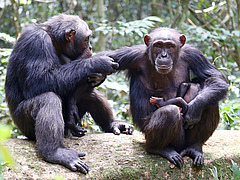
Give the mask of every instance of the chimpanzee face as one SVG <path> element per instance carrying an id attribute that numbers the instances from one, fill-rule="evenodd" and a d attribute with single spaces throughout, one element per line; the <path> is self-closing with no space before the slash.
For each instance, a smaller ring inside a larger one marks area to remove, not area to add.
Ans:
<path id="1" fill-rule="evenodd" d="M 61 54 L 70 59 L 70 60 L 74 60 L 80 58 L 87 58 L 91 56 L 92 56 L 92 47 L 89 40 L 91 35 L 92 35 L 92 31 L 89 28 L 86 22 L 81 19 L 77 16 L 71 15 L 66 16 L 62 15 L 57 15 L 59 16 L 55 16 L 48 21 L 43 24 L 48 25 L 48 31 L 50 35 L 51 33 L 51 38 L 54 45 L 58 54 Z"/>
<path id="2" fill-rule="evenodd" d="M 159 73 L 163 74 L 167 74 L 172 70 L 173 66 L 173 61 L 177 58 L 178 50 L 177 44 L 174 41 L 170 40 L 158 40 L 152 43 L 152 51 L 153 57 L 155 60 L 155 68 Z"/>
<path id="3" fill-rule="evenodd" d="M 184 35 L 180 35 L 180 34 L 174 31 L 170 31 L 170 29 L 166 28 L 161 28 L 148 35 L 150 36 L 146 35 L 144 38 L 145 43 L 148 47 L 149 55 L 149 57 L 157 72 L 161 74 L 166 74 L 170 73 L 174 66 L 174 64 L 177 60 L 179 55 L 180 49 L 184 44 L 186 39 Z"/>
<path id="4" fill-rule="evenodd" d="M 81 58 L 87 58 L 92 56 L 92 47 L 90 43 L 90 38 L 92 34 L 92 32 L 89 28 L 88 26 L 83 20 L 79 19 L 75 25 L 72 35 L 71 34 L 70 36 L 68 32 L 66 32 L 65 37 L 67 41 L 67 44 L 66 44 L 68 52 L 72 52 L 67 54 L 71 55 L 69 57 L 74 60 L 74 59 Z"/>
<path id="5" fill-rule="evenodd" d="M 83 49 L 83 54 L 82 52 L 81 58 L 88 58 L 92 56 L 92 47 L 90 43 L 90 36 L 92 35 L 90 35 L 84 38 L 83 39 L 81 43 L 82 45 L 78 48 L 82 49 L 81 48 Z"/>

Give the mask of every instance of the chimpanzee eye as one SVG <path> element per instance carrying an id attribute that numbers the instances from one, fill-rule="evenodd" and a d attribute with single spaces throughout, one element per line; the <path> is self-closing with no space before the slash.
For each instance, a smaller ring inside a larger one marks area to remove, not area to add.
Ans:
<path id="1" fill-rule="evenodd" d="M 85 43 L 88 44 L 89 42 L 90 36 L 89 36 L 85 38 Z"/>
<path id="2" fill-rule="evenodd" d="M 166 44 L 166 47 L 170 49 L 174 48 L 175 46 L 176 45 L 172 44 L 168 43 L 170 44 Z"/>
<path id="3" fill-rule="evenodd" d="M 162 48 L 163 46 L 163 44 L 161 43 L 156 43 L 155 42 L 154 47 L 158 48 Z"/>

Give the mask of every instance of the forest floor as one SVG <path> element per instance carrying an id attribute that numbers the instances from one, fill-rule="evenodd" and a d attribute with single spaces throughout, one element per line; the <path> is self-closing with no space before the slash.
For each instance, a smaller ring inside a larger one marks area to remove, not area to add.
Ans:
<path id="1" fill-rule="evenodd" d="M 119 135 L 114 135 L 110 133 L 88 134 L 81 138 L 65 138 L 64 143 L 67 147 L 80 151 L 86 152 L 86 156 L 82 159 L 90 166 L 90 172 L 86 175 L 77 172 L 73 172 L 62 166 L 45 162 L 38 154 L 35 143 L 31 141 L 22 139 L 8 139 L 5 143 L 16 162 L 16 165 L 12 168 L 3 165 L 2 178 L 7 180 L 28 179 L 28 180 L 35 179 L 54 179 L 58 180 L 63 179 L 120 179 L 118 180 L 126 179 L 184 179 L 214 179 L 210 169 L 217 169 L 220 178 L 221 172 L 223 179 L 233 179 L 233 174 L 229 168 L 232 164 L 231 159 L 240 166 L 240 131 L 229 131 L 217 130 L 213 135 L 206 143 L 203 147 L 205 161 L 205 165 L 201 168 L 193 167 L 191 158 L 184 157 L 184 166 L 180 169 L 176 167 L 160 156 L 147 154 L 145 150 L 145 142 L 144 137 L 140 132 L 136 131 L 131 135 L 127 135 L 123 134 Z"/>

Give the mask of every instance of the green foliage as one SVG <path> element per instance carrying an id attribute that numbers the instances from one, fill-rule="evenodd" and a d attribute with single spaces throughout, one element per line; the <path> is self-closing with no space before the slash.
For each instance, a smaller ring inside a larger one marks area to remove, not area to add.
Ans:
<path id="1" fill-rule="evenodd" d="M 57 176 L 53 179 L 56 180 L 63 180 L 65 179 L 60 176 Z"/>
<path id="2" fill-rule="evenodd" d="M 107 20 L 103 21 L 104 22 L 97 24 L 100 26 L 94 31 L 99 32 L 97 31 L 103 32 L 104 35 L 106 35 L 110 33 L 114 35 L 120 34 L 122 36 L 126 35 L 126 34 L 131 36 L 135 33 L 139 35 L 141 38 L 144 34 L 148 33 L 148 29 L 151 28 L 153 28 L 155 24 L 155 22 L 162 22 L 164 21 L 160 18 L 155 16 L 150 16 L 141 20 L 137 20 L 129 22 L 117 21 L 116 22 L 115 26 L 112 26 L 107 23 Z"/>
<path id="3" fill-rule="evenodd" d="M 218 177 L 218 172 L 216 167 L 214 165 L 214 169 L 209 168 L 209 169 L 211 172 L 213 176 L 214 180 L 219 180 L 223 180 L 222 174 L 223 174 L 221 170 L 220 173 L 220 179 Z"/>
<path id="4" fill-rule="evenodd" d="M 8 123 L 9 117 L 8 109 L 7 105 L 5 101 L 5 95 L 4 86 L 6 73 L 6 69 L 8 60 L 8 58 L 10 55 L 12 50 L 10 49 L 0 49 L 0 122 L 3 122 Z"/>
<path id="5" fill-rule="evenodd" d="M 231 159 L 232 165 L 230 168 L 232 170 L 233 174 L 234 180 L 240 180 L 240 169 L 238 165 L 232 160 Z"/>
<path id="6" fill-rule="evenodd" d="M 201 49 L 210 61 L 218 67 L 219 69 L 225 76 L 229 82 L 230 86 L 229 87 L 229 93 L 227 99 L 223 102 L 220 103 L 220 108 L 221 122 L 220 127 L 223 129 L 240 129 L 240 106 L 239 102 L 240 92 L 240 80 L 239 76 L 240 74 L 238 70 L 237 72 L 238 67 L 232 56 L 234 56 L 233 52 L 235 48 L 234 44 L 239 45 L 240 39 L 240 31 L 235 31 L 231 32 L 225 29 L 216 27 L 210 31 L 207 30 L 200 27 L 189 26 L 186 30 L 188 43 L 192 44 Z"/>
<path id="7" fill-rule="evenodd" d="M 8 149 L 4 146 L 3 145 L 3 140 L 4 140 L 10 137 L 11 136 L 10 132 L 11 128 L 8 126 L 4 126 L 0 125 L 0 180 L 1 178 L 1 170 L 2 166 L 8 164 L 12 166 L 14 165 L 14 161 L 9 153 Z"/>
<path id="8" fill-rule="evenodd" d="M 14 43 L 16 39 L 11 37 L 11 36 L 5 33 L 0 33 L 0 39 L 13 44 Z"/>
<path id="9" fill-rule="evenodd" d="M 240 180 L 240 169 L 238 165 L 232 160 L 231 159 L 232 164 L 233 165 L 229 167 L 231 170 L 233 174 L 234 180 Z M 215 166 L 213 167 L 214 169 L 209 168 L 209 169 L 211 172 L 213 176 L 214 180 L 223 180 L 223 174 L 222 169 L 218 175 L 218 171 L 216 166 Z M 220 175 L 220 179 L 219 177 Z"/>
<path id="10" fill-rule="evenodd" d="M 118 120 L 126 120 L 129 122 L 131 122 L 131 118 L 129 102 L 129 89 L 127 81 L 126 83 L 125 74 L 123 73 L 118 73 L 110 76 L 106 79 L 104 83 L 99 86 L 98 89 L 103 92 L 108 99 L 114 110 L 114 113 Z"/>
<path id="11" fill-rule="evenodd" d="M 3 122 L 8 124 L 10 122 L 9 120 L 9 116 L 8 109 L 7 105 L 5 101 L 5 93 L 4 86 L 6 73 L 6 69 L 8 60 L 8 58 L 10 55 L 12 51 L 12 49 L 0 49 L 0 122 Z M 6 35 L 5 37 L 8 37 L 13 43 L 13 38 L 9 37 L 11 36 Z"/>
<path id="12" fill-rule="evenodd" d="M 131 21 L 129 22 L 117 21 L 113 24 L 109 23 L 106 19 L 102 22 L 97 24 L 98 26 L 99 27 L 95 29 L 95 32 L 102 32 L 105 36 L 110 36 L 111 42 L 109 43 L 113 46 L 109 48 L 115 49 L 119 47 L 124 45 L 128 45 L 128 46 L 142 43 L 142 39 L 144 35 L 148 33 L 148 30 L 155 27 L 156 22 L 160 22 L 159 23 L 163 22 L 163 19 L 160 18 L 155 16 L 150 16 L 140 20 Z"/>
<path id="13" fill-rule="evenodd" d="M 234 129 L 240 129 L 240 104 L 238 100 L 234 100 L 230 101 L 229 99 L 224 102 L 226 103 L 221 103 L 220 107 L 220 111 L 221 119 L 223 124 L 222 125 L 223 127 L 221 128 L 229 130 Z"/>

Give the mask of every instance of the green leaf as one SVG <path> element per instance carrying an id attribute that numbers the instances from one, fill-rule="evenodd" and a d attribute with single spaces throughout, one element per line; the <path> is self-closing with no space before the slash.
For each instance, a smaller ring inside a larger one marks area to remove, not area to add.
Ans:
<path id="1" fill-rule="evenodd" d="M 214 178 L 214 180 L 218 180 L 218 172 L 216 167 L 214 165 L 214 169 L 209 168 L 209 169 L 211 172 Z"/>
<path id="2" fill-rule="evenodd" d="M 9 150 L 4 146 L 0 143 L 0 153 L 2 157 L 4 162 L 7 164 L 10 164 L 8 165 L 14 166 L 15 163 L 12 157 L 9 153 Z"/>
<path id="3" fill-rule="evenodd" d="M 160 22 L 164 22 L 162 18 L 155 16 L 150 16 L 145 18 L 142 20 L 147 20 Z"/>
<path id="4" fill-rule="evenodd" d="M 96 33 L 98 31 L 102 31 L 106 30 L 106 27 L 99 27 L 95 29 Z"/>
<path id="5" fill-rule="evenodd" d="M 230 168 L 233 172 L 233 176 L 235 180 L 239 180 L 240 178 L 240 169 L 238 165 L 232 160 L 231 159 L 232 165 L 231 167 L 230 165 Z"/>
<path id="6" fill-rule="evenodd" d="M 229 123 L 232 124 L 234 123 L 234 119 L 227 113 L 224 115 L 226 115 Z"/>
<path id="7" fill-rule="evenodd" d="M 0 141 L 1 141 L 5 139 L 10 138 L 10 134 L 11 136 L 10 132 L 11 128 L 9 126 L 5 126 L 1 125 L 0 128 Z"/>

